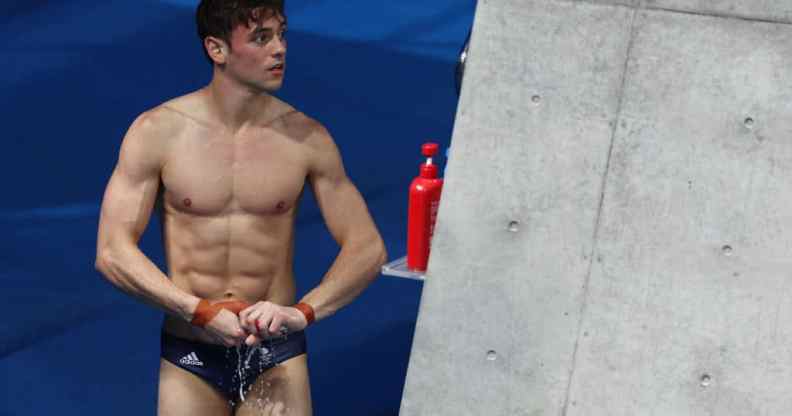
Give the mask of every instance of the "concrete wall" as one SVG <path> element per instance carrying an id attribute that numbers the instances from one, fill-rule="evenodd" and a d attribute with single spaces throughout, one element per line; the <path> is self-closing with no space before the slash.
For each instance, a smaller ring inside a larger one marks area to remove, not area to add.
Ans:
<path id="1" fill-rule="evenodd" d="M 792 213 L 792 142 L 792 2 L 784 1 L 692 0 L 481 0 L 478 7 L 431 259 L 425 284 L 400 415 L 477 415 L 500 416 L 580 415 L 792 415 L 792 317 Z"/>

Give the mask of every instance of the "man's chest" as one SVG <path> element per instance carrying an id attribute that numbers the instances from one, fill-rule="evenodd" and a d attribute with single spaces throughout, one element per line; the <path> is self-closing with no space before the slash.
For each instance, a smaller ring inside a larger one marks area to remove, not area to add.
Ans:
<path id="1" fill-rule="evenodd" d="M 193 139 L 187 138 L 178 141 L 172 148 L 162 173 L 165 202 L 174 209 L 200 215 L 213 215 L 236 212 L 241 212 L 256 215 L 276 215 L 289 211 L 295 206 L 303 189 L 308 172 L 309 158 L 307 147 L 284 137 L 274 135 L 269 137 L 221 138 L 198 137 Z"/>

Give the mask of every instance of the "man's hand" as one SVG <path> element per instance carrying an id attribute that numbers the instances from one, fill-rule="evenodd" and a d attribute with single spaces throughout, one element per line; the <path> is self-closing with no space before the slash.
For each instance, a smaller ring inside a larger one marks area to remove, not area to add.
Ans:
<path id="1" fill-rule="evenodd" d="M 233 312 L 223 308 L 203 329 L 214 339 L 226 347 L 232 347 L 241 345 L 244 342 L 247 335 L 241 325 L 239 317 Z"/>
<path id="2" fill-rule="evenodd" d="M 246 345 L 253 345 L 258 343 L 263 339 L 282 336 L 282 330 L 284 327 L 287 332 L 294 332 L 302 330 L 309 324 L 302 312 L 295 308 L 278 305 L 271 302 L 259 302 L 241 311 L 239 315 L 239 322 L 249 335 L 245 341 Z"/>

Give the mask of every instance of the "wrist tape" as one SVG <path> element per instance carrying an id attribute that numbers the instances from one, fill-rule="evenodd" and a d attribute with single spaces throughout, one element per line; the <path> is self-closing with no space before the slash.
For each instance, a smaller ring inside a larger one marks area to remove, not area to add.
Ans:
<path id="1" fill-rule="evenodd" d="M 240 301 L 231 301 L 212 304 L 207 299 L 201 299 L 193 314 L 193 318 L 191 322 L 194 325 L 203 328 L 223 309 L 228 310 L 237 315 L 249 306 L 247 303 Z"/>
<path id="2" fill-rule="evenodd" d="M 302 303 L 295 304 L 293 307 L 297 309 L 302 312 L 306 319 L 308 325 L 312 324 L 315 320 L 315 313 L 313 309 L 309 304 L 300 302 Z"/>

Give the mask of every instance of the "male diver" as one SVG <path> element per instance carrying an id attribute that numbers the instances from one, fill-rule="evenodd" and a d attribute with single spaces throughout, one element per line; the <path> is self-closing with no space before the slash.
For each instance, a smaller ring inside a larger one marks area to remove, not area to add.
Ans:
<path id="1" fill-rule="evenodd" d="M 122 141 L 118 161 L 105 191 L 99 224 L 96 267 L 111 283 L 130 295 L 165 312 L 162 334 L 158 410 L 160 415 L 312 415 L 304 330 L 310 323 L 329 317 L 357 297 L 376 277 L 388 254 L 360 193 L 346 175 L 339 152 L 331 136 L 322 125 L 271 94 L 281 87 L 286 67 L 286 19 L 282 0 L 201 0 L 196 13 L 198 32 L 214 73 L 210 83 L 202 89 L 164 103 L 138 116 Z M 295 281 L 292 269 L 296 211 L 305 183 L 309 183 L 329 231 L 340 246 L 340 252 L 320 284 L 295 303 Z M 167 276 L 139 250 L 138 243 L 158 199 L 161 205 L 162 234 L 167 264 Z"/>

